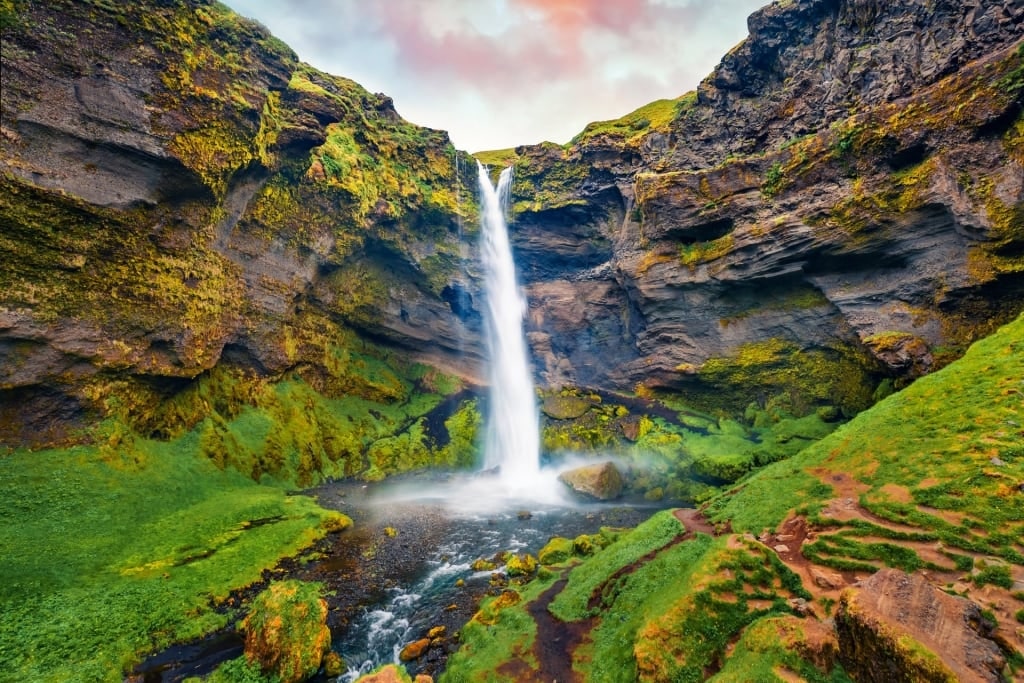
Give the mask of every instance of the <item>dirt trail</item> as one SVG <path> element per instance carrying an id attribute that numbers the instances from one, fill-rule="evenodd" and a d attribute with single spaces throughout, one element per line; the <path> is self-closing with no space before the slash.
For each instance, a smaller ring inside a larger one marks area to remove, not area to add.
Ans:
<path id="1" fill-rule="evenodd" d="M 532 680 L 547 683 L 578 683 L 582 681 L 581 676 L 572 669 L 573 653 L 586 639 L 597 624 L 597 618 L 592 618 L 576 622 L 563 622 L 552 615 L 548 609 L 549 605 L 567 584 L 568 578 L 562 578 L 551 586 L 526 608 L 537 625 L 537 633 L 532 652 L 538 663 L 538 671 L 525 672 L 521 663 L 500 671 L 507 675 L 530 675 Z M 594 608 L 599 606 L 606 590 L 666 549 L 691 538 L 697 533 L 715 534 L 716 530 L 697 509 L 680 509 L 672 513 L 685 528 L 677 537 L 634 562 L 621 568 L 594 590 L 589 601 L 589 607 Z"/>
<path id="2" fill-rule="evenodd" d="M 550 587 L 528 606 L 528 612 L 537 625 L 537 634 L 532 651 L 538 662 L 538 678 L 530 679 L 550 683 L 577 683 L 583 680 L 572 668 L 572 654 L 589 633 L 594 624 L 594 619 L 589 619 L 578 622 L 564 622 L 554 617 L 547 608 L 568 582 L 567 578 L 562 578 Z"/>

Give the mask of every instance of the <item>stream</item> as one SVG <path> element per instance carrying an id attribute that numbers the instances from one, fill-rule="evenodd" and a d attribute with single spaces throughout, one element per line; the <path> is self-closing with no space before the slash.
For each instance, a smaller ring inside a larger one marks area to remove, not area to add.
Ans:
<path id="1" fill-rule="evenodd" d="M 499 589 L 490 585 L 491 571 L 474 572 L 470 565 L 479 558 L 491 559 L 503 551 L 536 554 L 552 536 L 572 537 L 597 531 L 603 526 L 632 528 L 660 508 L 640 500 L 635 504 L 580 503 L 568 497 L 550 477 L 542 477 L 529 499 L 518 499 L 498 492 L 485 477 L 445 476 L 434 473 L 369 485 L 347 482 L 328 483 L 305 493 L 316 496 L 322 506 L 338 510 L 353 518 L 354 527 L 323 539 L 307 557 L 284 561 L 266 580 L 297 579 L 324 583 L 329 610 L 328 621 L 333 637 L 332 647 L 345 661 L 346 671 L 339 678 L 315 677 L 313 681 L 348 683 L 381 665 L 398 661 L 403 646 L 425 637 L 432 627 L 445 626 L 444 639 L 417 659 L 403 664 L 411 674 L 424 673 L 437 677 L 443 670 L 449 654 L 459 647 L 455 634 L 472 616 L 481 597 Z M 227 630 L 196 643 L 180 645 L 147 659 L 135 672 L 146 683 L 170 683 L 211 672 L 221 661 L 241 655 L 241 637 Z M 238 603 L 251 598 L 262 586 L 241 591 Z"/>

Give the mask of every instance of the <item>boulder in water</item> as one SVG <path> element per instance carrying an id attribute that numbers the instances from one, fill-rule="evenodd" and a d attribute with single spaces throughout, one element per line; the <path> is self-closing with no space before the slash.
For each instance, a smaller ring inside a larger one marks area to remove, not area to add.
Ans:
<path id="1" fill-rule="evenodd" d="M 408 644 L 401 651 L 399 656 L 402 662 L 407 662 L 417 659 L 423 655 L 430 646 L 431 642 L 429 638 L 424 638 Z"/>
<path id="2" fill-rule="evenodd" d="M 580 467 L 561 473 L 558 478 L 576 493 L 600 500 L 610 500 L 616 498 L 621 494 L 623 486 L 623 477 L 613 462 L 608 461 L 603 463 Z"/>

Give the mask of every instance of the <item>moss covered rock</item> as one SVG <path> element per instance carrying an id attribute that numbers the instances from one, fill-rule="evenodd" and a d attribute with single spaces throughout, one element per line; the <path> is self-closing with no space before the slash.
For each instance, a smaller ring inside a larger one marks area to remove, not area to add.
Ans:
<path id="1" fill-rule="evenodd" d="M 623 477 L 616 466 L 612 461 L 580 467 L 559 474 L 559 480 L 575 492 L 586 497 L 602 500 L 610 500 L 616 498 L 621 494 L 623 487 Z"/>
<path id="2" fill-rule="evenodd" d="M 562 420 L 579 418 L 589 410 L 593 405 L 590 400 L 576 396 L 570 395 L 556 395 L 546 397 L 542 404 L 542 411 L 547 417 L 558 420 Z"/>
<path id="3" fill-rule="evenodd" d="M 548 542 L 538 553 L 538 559 L 542 565 L 548 565 L 557 564 L 567 560 L 574 554 L 575 546 L 574 541 L 561 537 L 553 537 Z"/>
<path id="4" fill-rule="evenodd" d="M 299 683 L 316 673 L 330 647 L 331 635 L 326 623 L 327 605 L 320 595 L 320 585 L 291 580 L 271 584 L 254 599 L 248 615 L 241 624 L 245 635 L 245 655 L 250 661 L 258 663 L 264 672 L 277 677 L 284 683 Z"/>
<path id="5" fill-rule="evenodd" d="M 506 561 L 505 570 L 509 577 L 527 577 L 531 576 L 537 571 L 538 565 L 537 559 L 532 554 L 514 554 Z"/>

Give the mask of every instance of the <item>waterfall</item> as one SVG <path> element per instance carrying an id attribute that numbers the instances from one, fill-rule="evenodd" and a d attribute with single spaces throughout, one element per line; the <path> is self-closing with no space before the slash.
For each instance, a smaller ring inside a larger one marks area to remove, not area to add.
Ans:
<path id="1" fill-rule="evenodd" d="M 536 486 L 539 472 L 539 416 L 523 330 L 526 303 L 517 281 L 505 217 L 512 183 L 512 167 L 501 171 L 497 188 L 492 185 L 485 167 L 478 162 L 479 182 L 482 200 L 482 221 L 481 254 L 485 281 L 486 309 L 486 339 L 489 356 L 490 397 L 485 446 L 485 468 L 499 467 L 502 484 L 513 492 L 526 493 Z"/>

